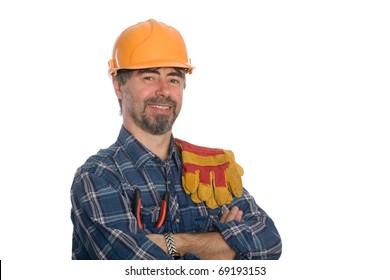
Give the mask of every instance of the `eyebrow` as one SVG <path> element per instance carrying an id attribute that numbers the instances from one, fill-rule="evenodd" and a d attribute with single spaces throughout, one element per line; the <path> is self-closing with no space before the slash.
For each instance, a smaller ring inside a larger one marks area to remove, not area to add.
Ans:
<path id="1" fill-rule="evenodd" d="M 138 73 L 141 74 L 147 73 L 160 74 L 157 70 L 161 68 L 149 68 L 145 69 L 140 69 Z M 182 78 L 184 78 L 185 75 L 179 70 L 175 68 L 173 69 L 175 70 L 169 73 L 168 72 L 168 76 L 176 76 Z"/>

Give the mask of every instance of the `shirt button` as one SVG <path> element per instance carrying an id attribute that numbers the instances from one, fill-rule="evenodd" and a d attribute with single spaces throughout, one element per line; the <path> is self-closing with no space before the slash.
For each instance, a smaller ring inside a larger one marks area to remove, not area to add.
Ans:
<path id="1" fill-rule="evenodd" d="M 176 218 L 175 222 L 176 220 L 176 223 L 180 223 L 181 219 L 180 221 L 180 218 Z"/>

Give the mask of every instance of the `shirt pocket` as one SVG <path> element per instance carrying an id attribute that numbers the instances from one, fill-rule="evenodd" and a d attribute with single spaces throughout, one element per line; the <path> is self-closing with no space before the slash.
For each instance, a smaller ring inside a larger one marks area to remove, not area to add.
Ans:
<path id="1" fill-rule="evenodd" d="M 143 229 L 145 233 L 163 233 L 164 231 L 165 224 L 160 228 L 155 228 L 157 222 L 160 214 L 160 206 L 142 206 L 141 209 L 141 218 L 144 229 Z"/>
<path id="2" fill-rule="evenodd" d="M 195 231 L 198 232 L 208 232 L 215 231 L 217 230 L 215 226 L 214 225 L 214 221 L 218 221 L 219 220 L 218 215 L 218 211 L 212 210 L 214 211 L 209 211 L 208 215 L 203 216 L 199 216 L 194 219 L 195 225 Z"/>

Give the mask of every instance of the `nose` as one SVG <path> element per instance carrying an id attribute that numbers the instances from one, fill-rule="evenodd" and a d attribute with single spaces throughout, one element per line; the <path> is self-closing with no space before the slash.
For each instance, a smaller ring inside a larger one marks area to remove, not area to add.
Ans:
<path id="1" fill-rule="evenodd" d="M 156 90 L 156 95 L 166 97 L 170 95 L 170 87 L 169 82 L 162 79 L 161 79 L 158 84 L 158 86 Z"/>

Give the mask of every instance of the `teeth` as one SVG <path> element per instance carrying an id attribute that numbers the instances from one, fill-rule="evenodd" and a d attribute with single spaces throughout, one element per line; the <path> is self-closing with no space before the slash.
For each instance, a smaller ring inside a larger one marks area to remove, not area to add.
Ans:
<path id="1" fill-rule="evenodd" d="M 170 108 L 167 106 L 163 106 L 155 105 L 151 105 L 151 107 L 160 109 L 164 110 L 168 110 Z"/>

